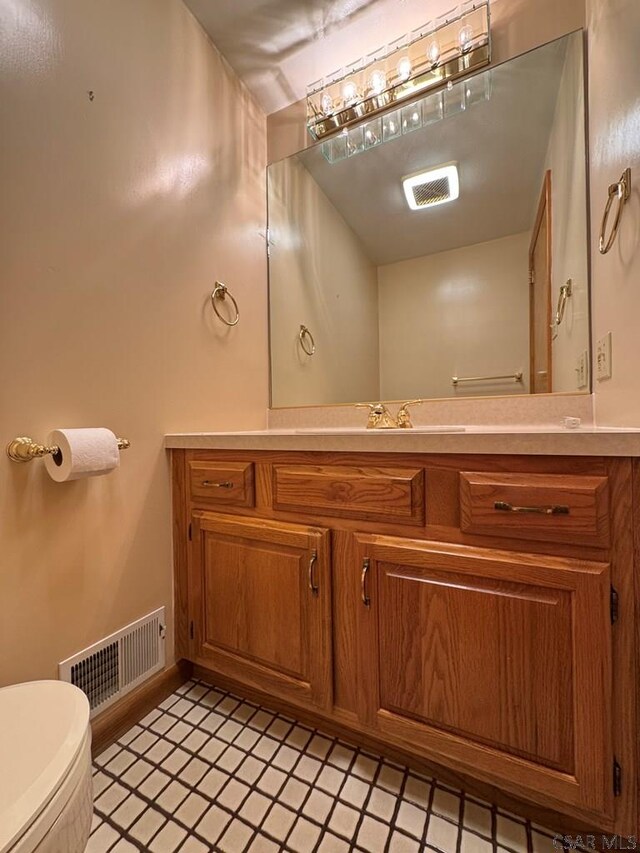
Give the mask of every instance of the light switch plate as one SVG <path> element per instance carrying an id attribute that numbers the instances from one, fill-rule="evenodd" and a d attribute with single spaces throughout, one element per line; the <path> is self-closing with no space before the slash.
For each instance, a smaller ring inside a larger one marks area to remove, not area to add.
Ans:
<path id="1" fill-rule="evenodd" d="M 597 341 L 596 348 L 596 377 L 597 381 L 601 381 L 612 378 L 612 333 L 608 332 L 607 334 Z"/>

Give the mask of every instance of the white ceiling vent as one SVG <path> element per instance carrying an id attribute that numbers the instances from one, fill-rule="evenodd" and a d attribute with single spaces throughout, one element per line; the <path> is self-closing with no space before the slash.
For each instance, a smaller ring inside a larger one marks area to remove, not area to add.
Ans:
<path id="1" fill-rule="evenodd" d="M 91 716 L 104 709 L 157 672 L 163 669 L 165 664 L 165 608 L 162 607 L 64 661 L 59 664 L 59 678 L 82 689 L 90 700 Z"/>
<path id="2" fill-rule="evenodd" d="M 441 166 L 414 174 L 403 179 L 403 187 L 409 207 L 413 210 L 418 210 L 439 205 L 455 200 L 459 195 L 459 183 L 457 163 L 450 163 Z"/>

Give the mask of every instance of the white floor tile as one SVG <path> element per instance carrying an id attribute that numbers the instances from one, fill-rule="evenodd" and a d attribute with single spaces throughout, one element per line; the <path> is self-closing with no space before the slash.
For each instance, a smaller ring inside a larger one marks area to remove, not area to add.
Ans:
<path id="1" fill-rule="evenodd" d="M 153 853 L 174 853 L 178 848 L 187 835 L 187 831 L 176 823 L 171 821 L 164 825 L 160 831 L 150 843 L 149 850 Z"/>
<path id="2" fill-rule="evenodd" d="M 194 827 L 208 808 L 209 802 L 206 798 L 196 793 L 190 793 L 178 808 L 175 813 L 176 819 L 189 827 Z"/>
<path id="3" fill-rule="evenodd" d="M 527 853 L 527 839 L 526 828 L 524 824 L 515 821 L 502 815 L 498 814 L 496 820 L 497 827 L 496 829 L 497 839 L 499 844 L 508 848 L 516 853 Z"/>
<path id="4" fill-rule="evenodd" d="M 281 841 L 286 838 L 296 818 L 295 812 L 277 803 L 276 803 L 268 814 L 261 828 L 269 835 Z"/>
<path id="5" fill-rule="evenodd" d="M 370 853 L 382 853 L 385 849 L 390 831 L 389 825 L 367 815 L 363 820 L 357 836 L 357 843 Z"/>
<path id="6" fill-rule="evenodd" d="M 329 820 L 329 827 L 337 834 L 349 838 L 353 837 L 360 815 L 359 811 L 338 801 Z"/>
<path id="7" fill-rule="evenodd" d="M 134 794 L 132 794 L 112 813 L 111 820 L 123 829 L 128 829 L 146 808 L 147 806 L 145 802 Z"/>
<path id="8" fill-rule="evenodd" d="M 287 841 L 287 846 L 298 853 L 309 853 L 314 847 L 320 835 L 321 829 L 303 817 L 300 817 L 296 822 Z"/>
<path id="9" fill-rule="evenodd" d="M 429 820 L 427 835 L 426 839 L 427 843 L 439 849 L 444 853 L 456 853 L 457 840 L 458 834 L 458 827 L 435 815 L 432 815 Z"/>
<path id="10" fill-rule="evenodd" d="M 165 817 L 160 813 L 149 807 L 133 825 L 129 831 L 131 835 L 143 844 L 146 844 L 157 832 L 166 821 Z"/>
<path id="11" fill-rule="evenodd" d="M 312 790 L 307 799 L 303 807 L 303 813 L 323 826 L 333 805 L 333 798 L 319 790 Z"/>
<path id="12" fill-rule="evenodd" d="M 225 811 L 216 805 L 212 805 L 197 825 L 196 831 L 209 845 L 213 846 L 231 820 L 231 816 Z"/>
<path id="13" fill-rule="evenodd" d="M 371 789 L 369 784 L 358 778 L 348 775 L 339 793 L 339 798 L 360 809 L 369 795 Z"/>
<path id="14" fill-rule="evenodd" d="M 218 796 L 217 801 L 226 808 L 231 811 L 237 811 L 250 792 L 249 786 L 233 777 Z"/>
<path id="15" fill-rule="evenodd" d="M 389 847 L 389 853 L 419 853 L 421 846 L 417 841 L 395 830 L 392 835 Z"/>

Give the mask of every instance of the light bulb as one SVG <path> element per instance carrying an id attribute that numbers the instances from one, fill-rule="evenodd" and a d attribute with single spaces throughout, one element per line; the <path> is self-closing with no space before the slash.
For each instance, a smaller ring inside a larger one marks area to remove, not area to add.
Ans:
<path id="1" fill-rule="evenodd" d="M 440 49 L 437 41 L 432 41 L 429 45 L 427 49 L 427 57 L 432 66 L 432 67 L 437 65 L 439 61 L 440 57 Z"/>
<path id="2" fill-rule="evenodd" d="M 397 66 L 397 73 L 399 78 L 404 81 L 408 80 L 410 78 L 412 71 L 412 65 L 408 55 L 400 59 Z"/>
<path id="3" fill-rule="evenodd" d="M 466 52 L 470 49 L 473 36 L 473 32 L 471 26 L 467 25 L 460 30 L 458 37 L 460 48 L 462 52 Z"/>
<path id="4" fill-rule="evenodd" d="M 396 126 L 394 121 L 390 121 L 389 124 L 389 130 L 391 134 L 394 134 L 396 131 Z"/>
<path id="5" fill-rule="evenodd" d="M 345 82 L 342 91 L 343 98 L 346 105 L 350 105 L 356 101 L 358 97 L 358 92 L 356 84 L 353 80 Z"/>
<path id="6" fill-rule="evenodd" d="M 370 88 L 374 95 L 378 95 L 385 91 L 387 84 L 386 74 L 383 70 L 377 69 L 372 72 L 369 82 Z"/>
<path id="7" fill-rule="evenodd" d="M 333 110 L 333 100 L 331 96 L 327 91 L 322 95 L 321 102 L 321 110 L 324 115 L 330 115 Z"/>
<path id="8" fill-rule="evenodd" d="M 365 132 L 365 146 L 370 147 L 377 144 L 380 141 L 378 133 L 376 133 L 376 128 L 375 124 L 366 127 Z"/>

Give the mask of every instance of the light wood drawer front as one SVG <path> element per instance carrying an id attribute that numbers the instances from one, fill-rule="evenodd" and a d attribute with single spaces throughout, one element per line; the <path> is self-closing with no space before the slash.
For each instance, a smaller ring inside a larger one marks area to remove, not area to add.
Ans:
<path id="1" fill-rule="evenodd" d="M 460 472 L 461 529 L 467 533 L 605 547 L 609 544 L 609 493 L 607 477 L 534 474 L 490 474 L 470 472 Z"/>
<path id="2" fill-rule="evenodd" d="M 255 503 L 254 486 L 254 463 L 214 462 L 190 462 L 189 467 L 191 499 L 226 506 L 253 507 Z"/>
<path id="3" fill-rule="evenodd" d="M 311 513 L 368 520 L 398 521 L 407 524 L 422 524 L 424 520 L 424 470 L 416 468 L 392 468 L 333 466 L 287 466 L 275 465 L 273 471 L 274 508 L 282 510 L 298 510 Z"/>

